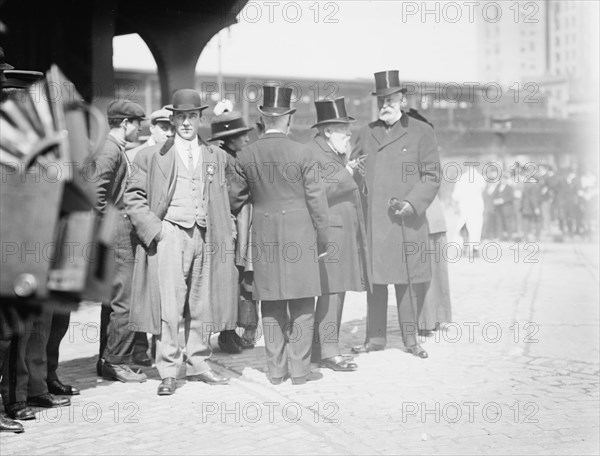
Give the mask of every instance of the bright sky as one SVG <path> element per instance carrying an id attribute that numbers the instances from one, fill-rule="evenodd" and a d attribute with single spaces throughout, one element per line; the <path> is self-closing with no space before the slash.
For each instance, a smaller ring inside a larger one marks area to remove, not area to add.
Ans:
<path id="1" fill-rule="evenodd" d="M 220 33 L 222 52 L 222 70 L 224 74 L 236 74 L 349 79 L 360 78 L 372 79 L 374 72 L 389 69 L 398 69 L 402 80 L 449 81 L 477 81 L 477 23 L 483 19 L 482 7 L 466 5 L 462 2 L 389 1 L 340 1 L 334 2 L 292 1 L 265 2 L 251 1 L 238 16 L 239 23 Z M 118 69 L 157 69 L 154 61 L 146 46 L 138 35 L 128 35 L 114 38 L 114 66 Z M 216 73 L 218 69 L 218 39 L 215 35 L 198 60 L 197 70 L 204 73 Z M 424 5 L 430 12 L 425 16 Z"/>

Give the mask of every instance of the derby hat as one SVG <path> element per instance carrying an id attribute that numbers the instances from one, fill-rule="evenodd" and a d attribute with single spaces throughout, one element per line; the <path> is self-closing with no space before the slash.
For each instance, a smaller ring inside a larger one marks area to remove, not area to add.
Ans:
<path id="1" fill-rule="evenodd" d="M 356 119 L 347 115 L 344 96 L 333 99 L 326 99 L 318 101 L 315 101 L 315 105 L 317 113 L 317 122 L 310 127 L 313 128 L 324 124 L 341 123 L 348 124 L 356 121 Z"/>
<path id="2" fill-rule="evenodd" d="M 281 87 L 274 85 L 268 85 L 263 85 L 263 105 L 259 106 L 258 110 L 264 115 L 272 117 L 281 116 L 295 113 L 296 109 L 290 107 L 292 91 L 292 89 L 287 87 Z"/>
<path id="3" fill-rule="evenodd" d="M 252 130 L 252 127 L 248 127 L 240 114 L 236 112 L 224 112 L 224 113 L 213 118 L 211 122 L 211 137 L 207 140 L 212 141 L 232 137 L 246 133 Z"/>
<path id="4" fill-rule="evenodd" d="M 134 119 L 145 120 L 145 113 L 142 107 L 138 104 L 129 100 L 118 100 L 114 101 L 108 106 L 107 111 L 107 117 L 110 119 Z"/>
<path id="5" fill-rule="evenodd" d="M 3 82 L 3 88 L 9 88 L 24 89 L 35 82 L 42 78 L 44 75 L 43 73 L 38 71 L 18 70 L 5 70 L 3 71 L 5 78 Z"/>
<path id="6" fill-rule="evenodd" d="M 188 111 L 199 110 L 201 111 L 209 107 L 206 105 L 202 105 L 200 94 L 196 90 L 190 89 L 181 89 L 176 91 L 173 95 L 172 102 L 172 106 L 170 105 L 166 106 L 165 109 L 175 112 L 178 111 Z"/>
<path id="7" fill-rule="evenodd" d="M 379 97 L 390 95 L 394 93 L 400 92 L 404 93 L 407 92 L 407 89 L 401 87 L 399 79 L 399 74 L 398 70 L 390 70 L 379 72 L 374 74 L 376 87 L 375 92 L 370 93 L 373 95 Z"/>

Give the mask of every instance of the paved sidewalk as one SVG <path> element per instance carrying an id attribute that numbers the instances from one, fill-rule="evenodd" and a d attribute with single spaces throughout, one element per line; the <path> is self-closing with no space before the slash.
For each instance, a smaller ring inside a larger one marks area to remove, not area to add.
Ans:
<path id="1" fill-rule="evenodd" d="M 450 265 L 454 323 L 423 343 L 431 358 L 424 361 L 399 351 L 400 340 L 394 296 L 390 293 L 388 350 L 357 357 L 359 371 L 345 374 L 323 369 L 325 379 L 299 387 L 287 383 L 274 387 L 265 378 L 264 348 L 260 345 L 237 356 L 214 352 L 213 367 L 236 378 L 228 387 L 183 382 L 173 397 L 156 396 L 159 379 L 154 368 L 145 369 L 150 379 L 144 384 L 123 384 L 104 381 L 95 376 L 99 306 L 85 305 L 72 315 L 71 330 L 62 343 L 61 379 L 82 389 L 82 395 L 73 398 L 74 405 L 63 409 L 39 410 L 36 421 L 25 422 L 25 435 L 1 434 L 0 454 L 21 454 L 508 454 L 599 454 L 599 371 L 598 244 L 546 243 L 539 246 L 502 244 L 498 251 L 490 244 L 485 259 L 459 259 Z M 345 306 L 341 341 L 345 351 L 364 340 L 366 301 L 364 294 L 350 293 Z"/>

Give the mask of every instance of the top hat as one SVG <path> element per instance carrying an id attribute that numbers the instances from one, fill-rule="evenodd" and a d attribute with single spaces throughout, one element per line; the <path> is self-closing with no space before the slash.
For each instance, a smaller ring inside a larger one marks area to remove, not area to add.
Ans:
<path id="1" fill-rule="evenodd" d="M 395 93 L 400 92 L 404 93 L 407 92 L 407 88 L 402 88 L 399 81 L 399 74 L 398 70 L 391 70 L 379 72 L 374 74 L 376 87 L 375 91 L 370 94 L 380 97 L 389 95 Z"/>
<path id="2" fill-rule="evenodd" d="M 2 47 L 0 47 L 0 70 L 2 71 L 7 70 L 11 70 L 15 68 L 11 65 L 7 63 L 6 63 L 4 51 Z"/>
<path id="3" fill-rule="evenodd" d="M 3 71 L 5 78 L 3 82 L 3 88 L 9 88 L 24 89 L 35 82 L 42 78 L 44 75 L 43 73 L 38 71 L 18 70 L 5 70 Z"/>
<path id="4" fill-rule="evenodd" d="M 211 137 L 207 140 L 212 141 L 232 137 L 246 133 L 252 130 L 252 127 L 248 127 L 240 114 L 236 112 L 224 112 L 224 113 L 213 118 L 211 122 Z"/>
<path id="5" fill-rule="evenodd" d="M 107 109 L 107 117 L 110 119 L 137 119 L 141 120 L 145 119 L 145 113 L 142 107 L 138 104 L 129 100 L 116 100 L 109 105 Z"/>
<path id="6" fill-rule="evenodd" d="M 313 128 L 324 124 L 341 123 L 348 124 L 356 121 L 356 119 L 346 114 L 345 101 L 344 97 L 339 97 L 335 99 L 327 99 L 319 101 L 315 101 L 315 105 L 317 113 L 317 122 L 310 127 Z"/>
<path id="7" fill-rule="evenodd" d="M 281 87 L 273 85 L 263 85 L 263 105 L 259 106 L 258 110 L 264 115 L 272 117 L 281 116 L 289 114 L 293 114 L 297 110 L 294 108 L 290 108 L 292 89 L 287 87 Z"/>
<path id="8" fill-rule="evenodd" d="M 190 89 L 180 89 L 173 94 L 172 102 L 172 106 L 169 105 L 164 108 L 173 112 L 178 111 L 188 111 L 199 110 L 201 111 L 209 107 L 206 105 L 202 105 L 201 100 L 200 94 L 196 90 Z"/>

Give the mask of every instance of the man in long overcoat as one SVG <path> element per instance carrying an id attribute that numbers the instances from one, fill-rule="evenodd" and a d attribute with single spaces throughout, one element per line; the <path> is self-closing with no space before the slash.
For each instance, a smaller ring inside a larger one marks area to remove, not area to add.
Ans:
<path id="1" fill-rule="evenodd" d="M 365 174 L 362 188 L 367 197 L 368 265 L 374 289 L 367 295 L 367 331 L 365 344 L 353 349 L 357 354 L 385 348 L 386 342 L 388 284 L 394 284 L 400 324 L 405 351 L 425 359 L 428 353 L 419 346 L 417 339 L 417 309 L 424 299 L 425 287 L 431 276 L 429 255 L 425 251 L 428 245 L 428 227 L 425 213 L 438 191 L 440 184 L 440 168 L 438 147 L 432 127 L 403 113 L 400 108 L 403 89 L 400 84 L 397 71 L 386 71 L 375 74 L 377 100 L 379 109 L 379 118 L 358 132 L 351 158 L 365 156 Z M 394 208 L 390 204 L 393 197 L 399 202 Z"/>
<path id="2" fill-rule="evenodd" d="M 356 120 L 347 114 L 343 97 L 332 100 L 316 101 L 317 122 L 313 127 L 318 129 L 318 133 L 309 145 L 321 170 L 321 179 L 325 187 L 329 208 L 329 221 L 328 238 L 331 248 L 331 254 L 323 261 L 319 262 L 322 293 L 318 298 L 315 313 L 315 335 L 313 339 L 312 362 L 336 371 L 354 371 L 358 366 L 347 357 L 342 355 L 339 345 L 339 335 L 341 319 L 346 291 L 364 291 L 368 282 L 366 266 L 366 232 L 359 188 L 353 177 L 355 171 L 348 159 L 349 148 L 351 136 L 350 124 Z"/>
<path id="3" fill-rule="evenodd" d="M 164 143 L 141 150 L 135 157 L 135 172 L 132 176 L 125 194 L 127 210 L 140 241 L 136 251 L 130 320 L 136 330 L 158 335 L 156 363 L 162 381 L 158 389 L 158 395 L 174 394 L 176 387 L 176 379 L 183 363 L 183 355 L 178 339 L 180 320 L 185 320 L 186 362 L 185 370 L 188 380 L 197 380 L 212 384 L 224 384 L 228 381 L 211 370 L 206 362 L 211 353 L 208 343 L 210 333 L 235 328 L 237 309 L 236 295 L 237 273 L 234 263 L 234 242 L 225 171 L 227 160 L 225 152 L 214 146 L 208 146 L 198 135 L 201 113 L 207 106 L 202 105 L 199 93 L 190 89 L 182 89 L 173 94 L 172 119 L 177 136 Z"/>
<path id="4" fill-rule="evenodd" d="M 270 381 L 274 384 L 280 384 L 291 374 L 293 385 L 321 378 L 322 374 L 310 371 L 311 345 L 314 321 L 314 297 L 321 294 L 318 259 L 326 250 L 328 220 L 326 195 L 309 150 L 287 137 L 291 116 L 295 110 L 290 107 L 291 89 L 269 85 L 264 87 L 264 105 L 259 107 L 266 132 L 260 139 L 244 149 L 237 156 L 236 174 L 230 178 L 232 208 L 235 214 L 251 196 L 253 204 L 252 233 L 252 247 L 249 252 L 254 268 L 253 298 L 261 301 L 266 354 Z M 288 372 L 288 354 L 290 359 L 291 372 Z"/>

